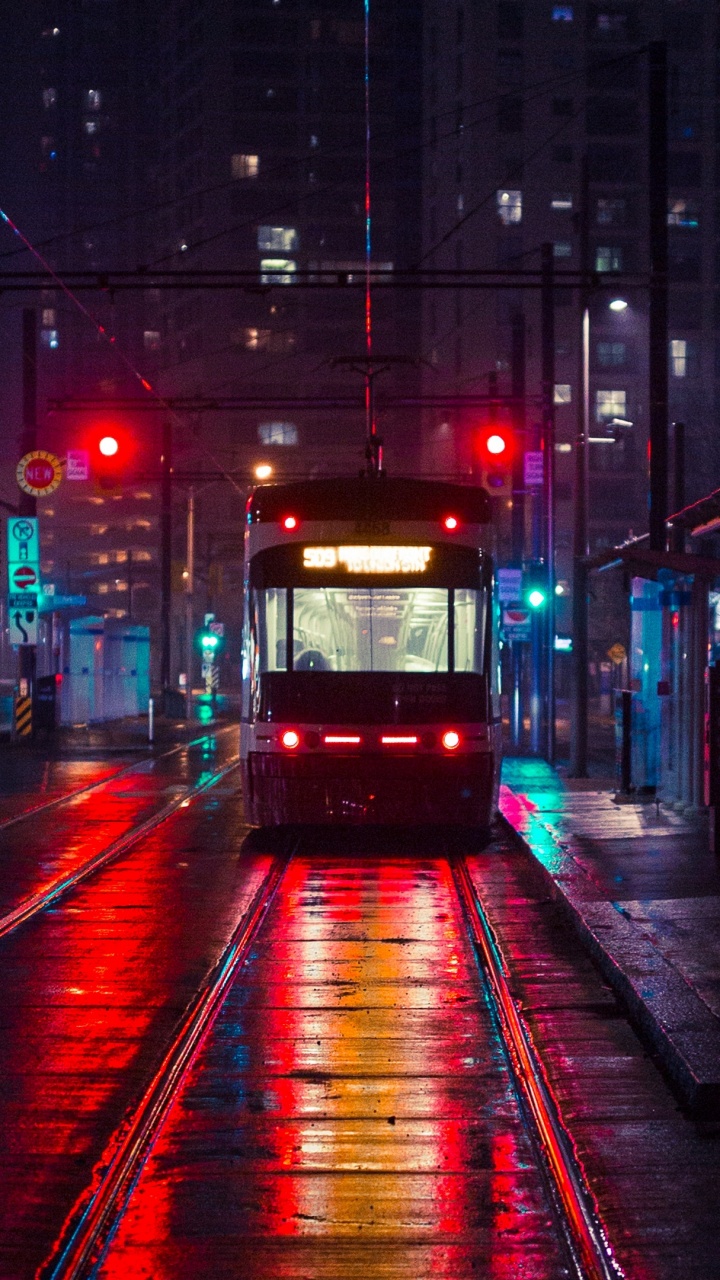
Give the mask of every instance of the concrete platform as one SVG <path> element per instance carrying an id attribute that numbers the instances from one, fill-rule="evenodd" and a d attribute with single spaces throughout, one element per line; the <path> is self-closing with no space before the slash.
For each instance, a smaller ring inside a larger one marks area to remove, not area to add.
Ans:
<path id="1" fill-rule="evenodd" d="M 616 804 L 610 779 L 605 790 L 599 780 L 569 780 L 542 761 L 510 758 L 504 762 L 501 813 L 522 844 L 539 863 L 552 896 L 561 903 L 584 945 L 625 1005 L 636 1029 L 660 1060 L 682 1105 L 701 1115 L 720 1116 L 720 864 L 709 850 L 706 819 L 685 817 L 656 803 Z"/>

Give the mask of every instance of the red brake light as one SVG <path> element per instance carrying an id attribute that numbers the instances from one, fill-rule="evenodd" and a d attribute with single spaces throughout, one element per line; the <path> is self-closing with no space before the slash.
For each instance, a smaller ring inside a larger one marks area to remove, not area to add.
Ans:
<path id="1" fill-rule="evenodd" d="M 386 745 L 418 745 L 418 735 L 383 735 L 381 738 L 381 744 Z"/>
<path id="2" fill-rule="evenodd" d="M 298 525 L 298 521 L 296 517 L 292 515 L 289 515 L 283 518 L 282 523 L 283 528 L 288 531 L 291 531 L 296 529 Z"/>
<path id="3" fill-rule="evenodd" d="M 448 730 L 443 734 L 441 739 L 443 747 L 447 750 L 454 750 L 460 745 L 460 736 L 458 732 L 454 730 Z"/>
<path id="4" fill-rule="evenodd" d="M 459 522 L 457 518 L 453 515 L 448 515 L 443 520 L 444 528 L 448 531 L 453 531 L 458 528 Z"/>
<path id="5" fill-rule="evenodd" d="M 281 738 L 281 742 L 283 747 L 289 750 L 295 750 L 299 745 L 300 741 L 300 737 L 297 731 L 289 729 L 282 733 Z"/>
<path id="6" fill-rule="evenodd" d="M 362 740 L 359 735 L 346 735 L 337 734 L 333 735 L 325 735 L 323 739 L 325 745 L 360 745 Z"/>

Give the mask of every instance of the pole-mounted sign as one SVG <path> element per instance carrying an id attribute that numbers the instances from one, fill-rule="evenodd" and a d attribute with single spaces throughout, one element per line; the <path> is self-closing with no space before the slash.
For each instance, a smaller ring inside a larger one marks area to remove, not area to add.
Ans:
<path id="1" fill-rule="evenodd" d="M 44 450 L 33 450 L 22 457 L 17 465 L 16 472 L 16 479 L 19 486 L 24 492 L 36 498 L 47 496 L 56 490 L 62 480 L 62 466 L 59 457 Z"/>
<path id="2" fill-rule="evenodd" d="M 38 517 L 10 517 L 7 522 L 8 596 L 9 639 L 13 646 L 35 645 L 37 641 L 38 595 L 40 588 Z"/>

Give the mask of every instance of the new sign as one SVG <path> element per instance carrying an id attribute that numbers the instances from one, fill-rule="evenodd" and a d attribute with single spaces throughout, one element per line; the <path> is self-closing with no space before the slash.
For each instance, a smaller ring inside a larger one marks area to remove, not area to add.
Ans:
<path id="1" fill-rule="evenodd" d="M 43 497 L 52 493 L 60 484 L 62 477 L 62 468 L 60 460 L 55 455 L 43 450 L 35 450 L 21 457 L 16 469 L 16 479 L 19 486 L 25 493 L 35 497 Z"/>

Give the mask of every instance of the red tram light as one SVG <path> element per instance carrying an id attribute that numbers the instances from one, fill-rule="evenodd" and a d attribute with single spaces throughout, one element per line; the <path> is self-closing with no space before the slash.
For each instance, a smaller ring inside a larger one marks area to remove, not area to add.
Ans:
<path id="1" fill-rule="evenodd" d="M 296 517 L 292 515 L 286 515 L 282 521 L 282 527 L 287 531 L 294 531 L 298 526 L 298 521 Z"/>
<path id="2" fill-rule="evenodd" d="M 441 739 L 443 747 L 449 751 L 455 750 L 460 744 L 460 736 L 458 732 L 454 730 L 449 730 L 444 733 L 443 734 Z"/>
<path id="3" fill-rule="evenodd" d="M 453 515 L 447 515 L 443 521 L 443 525 L 446 531 L 453 532 L 459 527 L 459 521 L 457 517 Z"/>
<path id="4" fill-rule="evenodd" d="M 341 735 L 325 735 L 323 741 L 325 745 L 360 745 L 363 739 L 358 735 Z"/>
<path id="5" fill-rule="evenodd" d="M 300 740 L 300 735 L 296 730 L 288 729 L 281 734 L 281 742 L 283 747 L 288 750 L 294 750 L 299 746 Z"/>
<path id="6" fill-rule="evenodd" d="M 381 745 L 392 745 L 405 746 L 418 744 L 418 735 L 383 735 L 381 738 Z"/>

